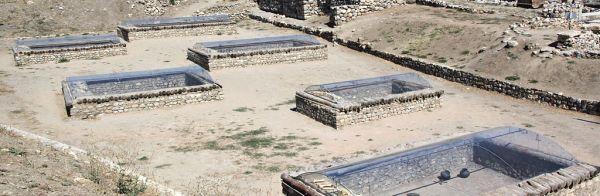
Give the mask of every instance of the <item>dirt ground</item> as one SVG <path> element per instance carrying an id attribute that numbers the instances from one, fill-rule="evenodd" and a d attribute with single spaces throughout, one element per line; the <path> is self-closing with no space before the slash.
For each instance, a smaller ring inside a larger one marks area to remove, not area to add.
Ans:
<path id="1" fill-rule="evenodd" d="M 210 41 L 284 34 L 298 34 L 298 32 L 252 21 L 242 21 L 237 25 L 239 34 L 233 35 L 151 39 L 135 41 L 128 44 L 128 55 L 111 57 L 98 60 L 85 60 L 16 67 L 9 48 L 15 40 L 3 38 L 0 43 L 0 123 L 8 124 L 113 158 L 116 151 L 132 155 L 129 167 L 147 168 L 146 176 L 185 192 L 215 195 L 281 195 L 279 174 L 283 172 L 295 173 L 314 170 L 414 147 L 499 126 L 516 126 L 538 131 L 558 142 L 582 161 L 600 165 L 600 141 L 600 117 L 562 110 L 548 106 L 467 87 L 437 78 L 424 75 L 435 86 L 445 90 L 443 108 L 398 116 L 336 130 L 291 110 L 294 106 L 294 93 L 314 84 L 378 76 L 413 71 L 383 60 L 328 43 L 329 60 L 291 64 L 281 64 L 212 71 L 211 76 L 224 87 L 225 99 L 221 101 L 154 110 L 102 116 L 94 120 L 69 119 L 66 115 L 60 82 L 69 76 L 164 68 L 191 65 L 186 59 L 186 49 L 198 41 Z M 370 17 L 358 19 L 338 29 L 346 36 L 363 35 L 361 39 L 374 40 L 378 32 L 387 32 L 388 37 L 373 43 L 378 47 L 400 52 L 408 50 L 417 55 L 426 55 L 430 59 L 443 57 L 449 62 L 459 62 L 464 57 L 465 69 L 481 69 L 465 62 L 475 62 L 481 57 L 470 54 L 486 44 L 497 43 L 497 37 L 514 18 L 489 16 L 488 23 L 477 25 L 467 16 L 444 9 L 407 7 L 373 14 L 373 19 L 383 21 L 375 24 Z M 451 49 L 457 45 L 437 43 L 438 38 L 449 39 L 468 48 L 469 54 L 459 58 L 461 50 Z M 187 15 L 207 5 L 200 3 L 179 10 L 175 15 Z M 420 39 L 393 33 L 404 29 L 410 26 L 409 35 L 419 36 Z M 15 144 L 0 136 L 0 147 L 4 149 Z M 435 28 L 441 23 L 452 26 L 447 20 L 458 21 L 459 25 L 442 29 Z M 419 13 L 431 18 L 431 23 L 411 22 L 419 20 Z M 467 38 L 475 36 L 483 42 L 473 41 Z M 318 18 L 307 22 L 319 25 Z M 541 78 L 539 83 L 526 85 L 546 85 Z M 386 23 L 394 30 L 382 28 Z M 414 18 L 408 21 L 404 13 Z M 453 17 L 442 20 L 448 13 Z M 379 17 L 387 14 L 395 18 Z M 531 72 L 540 72 L 532 67 Z M 553 83 L 563 81 L 551 79 Z"/>
<path id="2" fill-rule="evenodd" d="M 76 158 L 63 152 L 41 144 L 39 142 L 23 138 L 0 128 L 0 195 L 4 196 L 19 195 L 119 195 L 119 191 L 124 194 L 134 192 L 124 192 L 125 188 L 132 187 L 125 184 L 124 177 L 114 173 L 109 170 L 101 164 L 86 157 L 82 157 Z M 146 191 L 146 187 L 141 185 L 135 191 L 143 190 L 147 193 L 152 193 L 152 191 Z"/>
<path id="3" fill-rule="evenodd" d="M 583 161 L 599 165 L 600 144 L 594 139 L 600 136 L 600 117 L 561 110 L 547 106 L 466 87 L 433 77 L 426 76 L 435 86 L 445 90 L 443 108 L 399 116 L 337 130 L 332 129 L 292 110 L 294 93 L 314 84 L 369 77 L 411 71 L 395 64 L 341 47 L 329 44 L 329 60 L 291 64 L 280 64 L 213 71 L 210 75 L 224 86 L 225 100 L 163 109 L 103 116 L 95 120 L 67 119 L 59 83 L 67 76 L 173 67 L 192 64 L 185 60 L 185 50 L 197 41 L 220 40 L 282 34 L 297 34 L 298 32 L 252 21 L 245 21 L 238 24 L 240 34 L 232 35 L 153 39 L 128 43 L 128 55 L 95 60 L 86 60 L 15 67 L 8 46 L 13 40 L 3 40 L 5 50 L 0 54 L 1 92 L 0 121 L 76 146 L 110 151 L 123 151 L 138 155 L 136 166 L 149 168 L 147 175 L 178 190 L 220 194 L 249 193 L 259 195 L 280 195 L 279 173 L 286 172 L 308 171 L 429 143 L 498 126 L 519 126 L 538 131 L 554 139 Z"/>
<path id="4" fill-rule="evenodd" d="M 91 0 L 12 0 L 0 1 L 0 38 L 32 37 L 33 36 L 51 36 L 59 34 L 78 34 L 90 32 L 111 32 L 116 30 L 116 25 L 123 20 L 151 17 L 144 12 L 145 5 L 132 1 L 110 0 L 105 1 Z M 210 6 L 215 1 L 203 0 L 184 0 L 180 5 L 165 7 L 166 12 L 160 17 L 165 17 L 187 13 L 187 15 L 193 14 L 193 11 L 188 9 L 201 9 L 206 6 Z"/>
<path id="5" fill-rule="evenodd" d="M 501 41 L 504 33 L 512 23 L 521 21 L 526 16 L 535 16 L 535 12 L 529 9 L 504 7 L 495 14 L 474 14 L 443 8 L 435 8 L 421 5 L 409 4 L 360 17 L 335 29 L 343 38 L 371 43 L 376 49 L 399 54 L 405 54 L 445 64 L 452 67 L 525 86 L 597 101 L 600 97 L 600 69 L 598 69 L 598 60 L 555 56 L 551 59 L 543 59 L 531 55 L 531 50 L 524 50 L 525 43 L 535 43 L 542 47 L 546 47 L 557 40 L 557 33 L 567 29 L 538 29 L 529 31 L 527 36 L 517 34 L 516 39 L 519 43 L 517 47 L 506 49 Z M 517 81 L 507 81 L 508 76 L 519 76 Z M 479 51 L 485 47 L 486 51 Z M 493 8 L 498 9 L 499 5 Z"/>

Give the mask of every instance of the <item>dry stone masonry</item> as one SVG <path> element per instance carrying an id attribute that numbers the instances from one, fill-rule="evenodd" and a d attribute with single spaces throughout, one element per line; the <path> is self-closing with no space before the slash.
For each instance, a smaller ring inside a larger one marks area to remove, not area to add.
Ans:
<path id="1" fill-rule="evenodd" d="M 336 6 L 332 6 L 331 9 L 330 21 L 333 26 L 337 26 L 355 19 L 360 16 L 370 13 L 383 10 L 395 6 L 404 4 L 406 2 L 403 0 L 356 0 L 349 2 L 351 4 Z"/>
<path id="2" fill-rule="evenodd" d="M 147 110 L 173 106 L 218 100 L 224 99 L 221 85 L 212 80 L 207 71 L 197 66 L 184 67 L 156 70 L 85 76 L 69 77 L 61 84 L 68 116 L 85 119 L 92 118 L 102 114 L 109 114 L 133 111 Z"/>
<path id="3" fill-rule="evenodd" d="M 354 19 L 362 15 L 404 4 L 406 0 L 259 0 L 258 3 L 260 9 L 266 11 L 284 15 L 290 17 L 304 20 L 313 16 L 324 15 L 330 15 L 330 24 L 333 26 L 337 26 Z"/>
<path id="4" fill-rule="evenodd" d="M 292 35 L 288 36 L 267 37 L 251 39 L 244 39 L 224 41 L 198 43 L 192 48 L 188 48 L 188 59 L 210 71 L 224 68 L 253 66 L 280 63 L 294 63 L 298 62 L 322 60 L 327 59 L 327 47 L 311 36 L 303 35 Z"/>
<path id="5" fill-rule="evenodd" d="M 77 59 L 97 59 L 110 56 L 123 55 L 127 54 L 126 46 L 126 42 L 117 36 L 110 34 L 105 34 L 103 35 L 84 35 L 74 36 L 52 37 L 43 38 L 23 39 L 17 40 L 16 43 L 12 50 L 17 66 L 35 64 L 41 64 L 49 62 L 64 62 Z"/>
<path id="6" fill-rule="evenodd" d="M 211 35 L 232 34 L 237 33 L 234 26 L 235 22 L 230 19 L 228 15 L 212 15 L 210 16 L 201 16 L 181 17 L 171 18 L 151 19 L 129 20 L 124 22 L 118 26 L 118 34 L 125 40 L 130 41 L 138 39 L 170 37 L 195 36 L 204 35 Z"/>
<path id="7" fill-rule="evenodd" d="M 469 193 L 476 195 L 545 195 L 552 192 L 561 192 L 572 187 L 584 192 L 590 192 L 590 188 L 586 189 L 587 181 L 596 179 L 599 171 L 597 167 L 578 161 L 559 145 L 540 134 L 525 129 L 513 127 L 500 127 L 409 150 L 333 167 L 319 171 L 303 173 L 295 177 L 286 174 L 282 174 L 282 185 L 284 194 L 289 196 L 306 195 L 314 196 L 329 195 L 401 195 L 412 193 L 429 195 L 432 191 L 438 194 L 440 190 L 449 191 L 444 193 L 448 195 Z M 452 178 L 445 179 L 440 176 L 441 171 L 449 171 Z M 458 175 L 463 170 L 468 170 L 468 175 Z M 482 179 L 490 180 L 485 183 L 475 182 Z M 457 183 L 468 183 L 463 186 L 455 186 Z M 449 183 L 438 183 L 446 179 Z"/>
<path id="8" fill-rule="evenodd" d="M 405 73 L 396 75 L 327 84 L 312 86 L 301 92 L 296 92 L 296 111 L 308 116 L 326 125 L 336 128 L 341 128 L 345 126 L 372 121 L 397 115 L 409 113 L 441 107 L 441 100 L 442 90 L 433 89 L 426 80 L 414 73 Z"/>
<path id="9" fill-rule="evenodd" d="M 420 59 L 406 55 L 399 55 L 373 49 L 370 45 L 350 40 L 340 39 L 334 32 L 315 28 L 278 21 L 256 15 L 249 15 L 250 18 L 282 27 L 294 29 L 313 35 L 319 36 L 326 40 L 330 41 L 357 51 L 364 52 L 392 62 L 402 66 L 410 68 L 423 73 L 439 77 L 451 81 L 479 88 L 484 90 L 498 92 L 519 99 L 525 99 L 541 103 L 545 103 L 558 108 L 596 115 L 600 115 L 600 101 L 582 99 L 561 94 L 533 88 L 528 88 L 507 82 L 481 76 L 477 74 L 455 69 L 445 65 L 429 62 L 426 60 Z"/>

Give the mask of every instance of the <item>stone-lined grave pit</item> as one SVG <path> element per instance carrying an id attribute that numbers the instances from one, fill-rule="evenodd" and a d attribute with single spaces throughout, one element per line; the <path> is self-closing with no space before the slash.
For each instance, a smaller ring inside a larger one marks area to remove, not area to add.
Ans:
<path id="1" fill-rule="evenodd" d="M 79 118 L 92 118 L 102 114 L 120 113 L 124 112 L 154 109 L 179 105 L 220 100 L 224 98 L 221 85 L 215 82 L 209 75 L 207 71 L 198 66 L 194 66 L 165 69 L 107 74 L 84 76 L 69 77 L 61 83 L 64 96 L 65 104 L 68 116 Z"/>
<path id="2" fill-rule="evenodd" d="M 405 73 L 394 75 L 386 76 L 357 80 L 318 85 L 313 85 L 302 91 L 296 93 L 296 110 L 326 125 L 336 128 L 340 128 L 346 126 L 380 119 L 396 115 L 409 113 L 441 107 L 441 98 L 443 91 L 432 87 L 425 79 L 415 73 Z"/>
<path id="3" fill-rule="evenodd" d="M 293 35 L 289 36 L 283 36 L 233 40 L 209 42 L 203 42 L 195 44 L 193 48 L 188 48 L 188 59 L 203 67 L 208 70 L 214 70 L 232 67 L 243 67 L 257 65 L 262 65 L 280 63 L 292 63 L 308 61 L 324 60 L 327 59 L 327 51 L 326 45 L 322 44 L 312 36 L 304 35 Z"/>
<path id="4" fill-rule="evenodd" d="M 50 62 L 65 62 L 76 59 L 98 59 L 104 57 L 120 55 L 124 55 L 127 53 L 126 42 L 116 35 L 110 34 L 103 34 L 99 35 L 82 35 L 57 37 L 35 38 L 17 40 L 12 50 L 13 52 L 14 58 L 18 66 L 22 65 L 39 64 Z"/>
<path id="5" fill-rule="evenodd" d="M 128 41 L 150 38 L 173 37 L 191 36 L 210 35 L 233 34 L 237 32 L 234 26 L 235 22 L 231 20 L 228 15 L 211 15 L 207 16 L 197 16 L 183 17 L 167 18 L 149 19 L 129 20 L 122 22 L 122 24 L 118 26 L 118 32 L 119 36 Z"/>
<path id="6" fill-rule="evenodd" d="M 533 131 L 512 127 L 501 127 L 405 151 L 326 169 L 321 171 L 304 173 L 292 178 L 287 174 L 282 175 L 283 192 L 287 195 L 345 195 L 405 195 L 411 193 L 423 195 L 437 195 L 441 193 L 445 195 L 541 195 L 578 185 L 598 175 L 598 168 L 578 161 L 558 144 Z"/>

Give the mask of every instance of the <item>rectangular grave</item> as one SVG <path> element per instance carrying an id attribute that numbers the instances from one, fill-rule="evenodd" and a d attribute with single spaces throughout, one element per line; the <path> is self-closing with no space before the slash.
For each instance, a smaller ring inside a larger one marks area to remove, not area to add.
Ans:
<path id="1" fill-rule="evenodd" d="M 198 43 L 192 48 L 188 48 L 188 59 L 203 67 L 208 70 L 214 70 L 233 67 L 241 67 L 281 63 L 294 63 L 298 62 L 322 60 L 327 59 L 327 54 L 326 45 L 322 44 L 312 36 L 306 35 L 292 35 L 288 36 L 267 37 L 250 39 L 244 39 Z"/>
<path id="2" fill-rule="evenodd" d="M 110 34 L 103 34 L 99 35 L 82 35 L 55 37 L 37 38 L 21 39 L 16 41 L 15 45 L 12 50 L 17 65 L 40 64 L 50 62 L 65 62 L 76 59 L 97 59 L 109 56 L 124 55 L 127 53 L 125 41 L 116 35 Z"/>
<path id="3" fill-rule="evenodd" d="M 409 194 L 430 195 L 542 195 L 578 184 L 597 175 L 598 168 L 578 161 L 558 144 L 546 138 L 542 135 L 526 129 L 511 127 L 501 127 L 409 150 L 313 172 L 304 173 L 294 177 L 284 174 L 282 178 L 283 191 L 287 195 L 340 195 L 405 195 Z M 445 170 L 449 172 L 447 176 L 442 175 Z"/>
<path id="4" fill-rule="evenodd" d="M 92 118 L 102 114 L 120 113 L 124 112 L 154 109 L 194 103 L 205 102 L 223 99 L 222 87 L 211 78 L 207 71 L 198 66 L 185 67 L 144 71 L 129 72 L 83 76 L 69 77 L 61 83 L 68 116 L 79 118 Z"/>
<path id="5" fill-rule="evenodd" d="M 441 107 L 441 98 L 443 91 L 434 88 L 423 78 L 415 73 L 405 73 L 394 75 L 386 76 L 311 86 L 303 91 L 296 93 L 296 111 L 306 115 L 326 125 L 338 128 L 351 125 L 380 119 L 396 115 L 409 113 Z"/>
<path id="6" fill-rule="evenodd" d="M 235 34 L 236 31 L 234 26 L 235 22 L 231 20 L 228 15 L 212 15 L 208 16 L 197 16 L 183 17 L 165 18 L 149 19 L 129 20 L 122 22 L 122 24 L 118 26 L 118 34 L 124 39 L 128 41 L 150 38 L 173 37 L 191 36 L 210 35 Z"/>

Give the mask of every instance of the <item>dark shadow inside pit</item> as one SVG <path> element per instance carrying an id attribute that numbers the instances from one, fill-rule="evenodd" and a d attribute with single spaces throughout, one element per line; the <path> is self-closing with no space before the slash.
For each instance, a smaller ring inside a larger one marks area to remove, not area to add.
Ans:
<path id="1" fill-rule="evenodd" d="M 319 173 L 332 180 L 338 186 L 343 187 L 355 194 L 366 195 L 392 195 L 412 193 L 417 193 L 423 195 L 437 195 L 443 193 L 447 195 L 476 195 L 543 174 L 556 171 L 576 164 L 576 159 L 557 144 L 534 132 L 518 128 L 507 127 L 494 129 L 431 145 L 372 159 L 324 170 Z M 440 172 L 446 170 L 450 172 L 451 180 L 439 180 Z M 465 178 L 457 177 L 462 168 L 471 172 L 469 176 Z M 312 179 L 303 179 L 309 183 Z"/>

